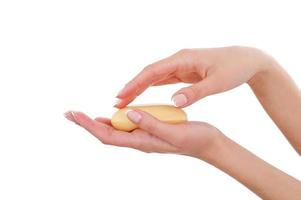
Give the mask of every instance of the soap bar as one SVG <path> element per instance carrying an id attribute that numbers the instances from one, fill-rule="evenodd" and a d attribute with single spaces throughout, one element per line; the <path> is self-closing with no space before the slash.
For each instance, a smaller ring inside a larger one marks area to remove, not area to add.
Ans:
<path id="1" fill-rule="evenodd" d="M 141 110 L 150 114 L 156 118 L 162 121 L 167 123 L 174 124 L 181 123 L 187 121 L 186 113 L 181 109 L 171 105 L 143 105 L 141 106 L 129 106 L 121 109 L 116 112 L 113 116 L 111 120 L 111 122 L 114 128 L 118 130 L 125 131 L 131 131 L 137 128 L 138 127 L 127 118 L 126 113 L 129 110 Z"/>

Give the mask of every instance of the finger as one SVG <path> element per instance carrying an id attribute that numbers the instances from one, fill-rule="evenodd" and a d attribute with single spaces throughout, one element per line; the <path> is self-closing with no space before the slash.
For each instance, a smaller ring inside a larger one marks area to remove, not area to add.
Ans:
<path id="1" fill-rule="evenodd" d="M 74 119 L 77 123 L 88 131 L 102 142 L 102 143 L 112 145 L 123 147 L 128 147 L 137 149 L 145 152 L 158 151 L 175 151 L 175 147 L 173 147 L 168 144 L 164 144 L 162 140 L 161 143 L 158 138 L 153 137 L 144 131 L 140 130 L 140 132 L 136 131 L 136 133 L 130 133 L 116 130 L 112 127 L 104 123 L 93 120 L 83 113 L 79 112 L 73 112 Z M 103 120 L 104 118 L 100 119 Z M 107 121 L 107 119 L 104 120 Z"/>
<path id="2" fill-rule="evenodd" d="M 84 113 L 80 112 L 71 111 L 71 113 L 75 122 L 79 125 L 84 128 L 88 131 L 93 135 L 104 143 L 107 144 L 111 143 L 115 143 L 117 146 L 119 143 L 119 141 L 117 141 L 114 135 L 116 135 L 117 131 L 115 131 L 112 127 L 105 123 L 99 122 L 98 122 L 95 120 L 93 120 L 86 115 Z"/>
<path id="3" fill-rule="evenodd" d="M 100 122 L 106 124 L 110 126 L 112 126 L 111 121 L 111 119 L 102 117 L 98 117 L 94 119 L 98 122 Z"/>
<path id="4" fill-rule="evenodd" d="M 64 113 L 65 118 L 66 118 L 71 121 L 75 123 L 77 123 L 74 118 L 73 113 L 72 111 L 68 111 Z"/>
<path id="5" fill-rule="evenodd" d="M 166 78 L 172 73 L 176 70 L 176 66 L 177 64 L 174 57 L 170 57 L 163 60 L 162 60 L 150 65 L 143 70 L 134 78 L 128 83 L 125 86 L 118 94 L 117 96 L 121 101 L 115 105 L 116 107 L 121 108 L 125 106 L 131 102 L 151 85 L 160 80 L 164 80 Z"/>
<path id="6" fill-rule="evenodd" d="M 185 107 L 192 104 L 200 99 L 212 94 L 216 93 L 218 87 L 221 87 L 218 85 L 222 84 L 221 80 L 216 80 L 216 78 L 212 76 L 210 76 L 199 82 L 190 86 L 183 88 L 178 91 L 173 95 L 172 100 L 173 101 L 175 106 L 180 107 Z"/>
<path id="7" fill-rule="evenodd" d="M 136 97 L 137 96 L 132 96 L 122 99 L 118 99 L 117 103 L 114 105 L 114 107 L 119 108 L 119 109 L 124 107 L 134 100 Z"/>
<path id="8" fill-rule="evenodd" d="M 140 110 L 130 110 L 128 111 L 127 112 L 127 117 L 141 129 L 146 131 L 157 137 L 166 141 L 172 144 L 174 144 L 178 141 L 179 137 L 179 131 L 175 125 L 168 124 L 161 121 L 149 114 Z"/>
<path id="9" fill-rule="evenodd" d="M 172 56 L 164 59 L 150 65 L 146 67 L 137 75 L 129 82 L 125 85 L 125 87 L 118 93 L 117 97 L 120 98 L 124 98 L 130 95 L 137 94 L 142 91 L 141 90 L 145 89 L 149 86 L 156 81 L 161 80 L 162 78 L 170 73 L 173 66 L 174 65 Z"/>
<path id="10" fill-rule="evenodd" d="M 159 81 L 153 84 L 152 86 L 160 86 L 169 84 L 173 84 L 181 82 L 178 78 L 174 77 L 170 78 L 169 78 L 165 80 L 165 79 Z M 114 107 L 119 108 L 119 109 L 124 107 L 133 101 L 136 97 L 137 96 L 131 96 L 130 98 L 120 99 L 118 99 L 118 101 L 114 106 Z"/>

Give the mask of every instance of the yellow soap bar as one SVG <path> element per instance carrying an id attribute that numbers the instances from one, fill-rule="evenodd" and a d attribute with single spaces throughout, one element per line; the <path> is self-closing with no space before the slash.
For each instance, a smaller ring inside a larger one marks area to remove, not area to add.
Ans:
<path id="1" fill-rule="evenodd" d="M 156 118 L 164 122 L 174 124 L 181 123 L 187 121 L 187 117 L 185 112 L 181 109 L 171 105 L 144 105 L 142 106 L 129 106 L 121 109 L 116 112 L 113 116 L 111 120 L 111 122 L 114 128 L 119 130 L 126 131 L 131 131 L 137 128 L 138 127 L 127 118 L 126 113 L 129 110 L 141 110 L 150 114 Z"/>

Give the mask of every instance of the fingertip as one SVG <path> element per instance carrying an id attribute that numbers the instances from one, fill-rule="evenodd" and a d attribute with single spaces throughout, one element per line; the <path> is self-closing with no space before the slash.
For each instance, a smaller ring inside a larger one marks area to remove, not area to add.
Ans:
<path id="1" fill-rule="evenodd" d="M 71 121 L 78 125 L 80 125 L 80 119 L 78 115 L 83 114 L 83 113 L 75 111 L 68 111 L 64 113 L 65 118 L 66 118 Z"/>
<path id="2" fill-rule="evenodd" d="M 121 104 L 123 100 L 119 98 L 116 98 L 115 101 L 115 103 L 113 107 L 120 108 L 120 104 Z"/>
<path id="3" fill-rule="evenodd" d="M 132 101 L 133 101 L 134 98 L 132 96 L 131 98 L 123 99 L 119 99 L 121 100 L 117 102 L 113 107 L 120 109 L 125 107 Z"/>
<path id="4" fill-rule="evenodd" d="M 124 108 L 119 104 L 115 104 L 116 105 L 112 106 L 118 109 Z"/>
<path id="5" fill-rule="evenodd" d="M 140 120 L 141 122 L 142 117 L 141 113 L 140 113 L 135 110 L 129 109 L 131 110 L 127 110 L 126 113 L 126 115 L 133 123 L 138 124 L 139 124 Z"/>
<path id="6" fill-rule="evenodd" d="M 174 106 L 179 107 L 183 107 L 188 104 L 188 100 L 187 96 L 183 93 L 178 93 L 180 94 L 176 94 L 172 97 L 171 101 L 172 100 Z"/>
<path id="7" fill-rule="evenodd" d="M 73 115 L 73 111 L 68 111 L 64 113 L 64 117 L 70 121 L 74 122 L 75 120 Z"/>
<path id="8" fill-rule="evenodd" d="M 130 87 L 127 85 L 125 85 L 118 93 L 116 97 L 117 98 L 121 99 L 126 97 L 130 91 Z"/>

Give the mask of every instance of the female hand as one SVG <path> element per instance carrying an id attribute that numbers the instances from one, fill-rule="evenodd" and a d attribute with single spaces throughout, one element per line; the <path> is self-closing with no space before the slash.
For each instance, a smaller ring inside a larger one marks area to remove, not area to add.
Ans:
<path id="1" fill-rule="evenodd" d="M 135 110 L 127 113 L 128 118 L 139 127 L 131 133 L 119 131 L 115 130 L 111 125 L 109 119 L 103 118 L 98 118 L 94 121 L 81 112 L 68 112 L 64 115 L 69 119 L 87 130 L 105 144 L 134 148 L 146 152 L 173 153 L 192 156 L 203 160 L 228 174 L 243 184 L 263 199 L 273 199 L 277 200 L 286 199 L 300 199 L 301 191 L 301 183 L 296 179 L 284 173 L 260 159 L 239 145 L 232 141 L 215 128 L 205 123 L 197 122 L 190 122 L 174 125 L 167 124 L 160 121 L 143 111 Z"/>
<path id="2" fill-rule="evenodd" d="M 301 148 L 299 129 L 300 110 L 301 96 L 298 88 L 287 74 L 268 56 L 256 49 L 244 47 L 226 47 L 226 48 L 183 50 L 170 57 L 153 64 L 146 68 L 124 87 L 117 97 L 121 100 L 115 107 L 123 107 L 132 101 L 148 87 L 154 85 L 170 84 L 179 82 L 192 83 L 191 86 L 181 89 L 172 96 L 176 106 L 185 107 L 206 96 L 231 89 L 243 83 L 249 82 L 254 92 L 268 113 L 299 152 Z M 110 123 L 110 119 L 104 118 L 97 118 L 93 120 L 81 112 L 67 112 L 64 116 L 87 130 L 105 144 L 134 148 L 146 152 L 173 153 L 187 155 L 199 158 L 207 162 L 228 174 L 243 184 L 263 199 L 300 199 L 301 191 L 301 182 L 268 164 L 228 138 L 215 128 L 205 123 L 199 122 L 190 122 L 174 125 L 167 124 L 160 121 L 143 111 L 135 110 L 127 113 L 129 119 L 139 127 L 131 133 L 114 130 Z M 287 106 L 279 112 L 279 107 L 283 108 L 282 104 Z"/>
<path id="3" fill-rule="evenodd" d="M 201 49 L 184 49 L 171 56 L 146 67 L 120 91 L 117 97 L 121 100 L 114 106 L 121 108 L 127 105 L 150 86 L 155 86 L 182 82 L 187 83 L 191 83 L 192 85 L 181 89 L 174 94 L 173 97 L 174 104 L 179 107 L 185 107 L 195 102 L 200 99 L 209 95 L 229 90 L 251 80 L 256 75 L 267 70 L 272 59 L 261 51 L 255 48 L 234 46 L 232 47 Z"/>
<path id="4" fill-rule="evenodd" d="M 189 122 L 173 125 L 162 122 L 145 112 L 138 110 L 133 110 L 128 112 L 127 116 L 133 123 L 137 124 L 139 128 L 130 133 L 116 130 L 112 126 L 109 119 L 100 117 L 93 120 L 86 115 L 80 112 L 67 112 L 65 115 L 66 118 L 76 123 L 90 132 L 103 143 L 118 146 L 134 148 L 146 152 L 171 153 L 188 155 L 202 159 L 207 159 L 209 152 L 214 145 L 218 137 L 222 135 L 220 131 L 208 124 L 200 122 Z"/>

